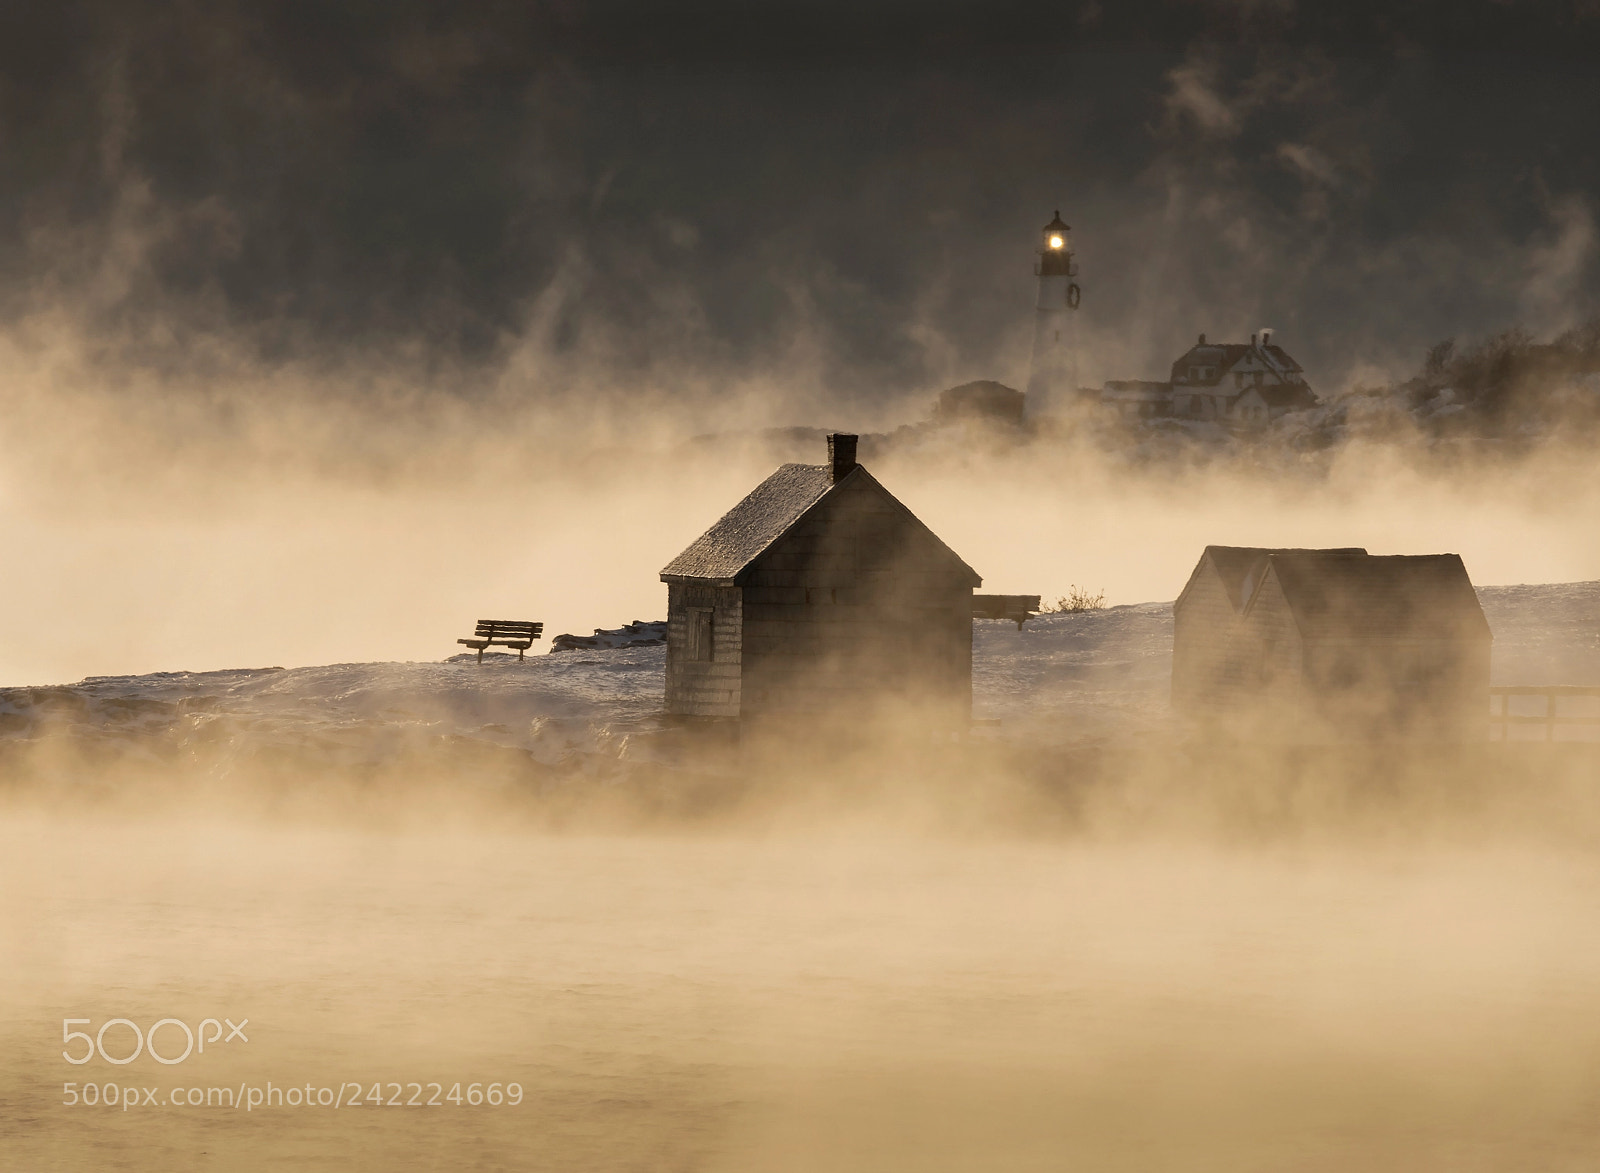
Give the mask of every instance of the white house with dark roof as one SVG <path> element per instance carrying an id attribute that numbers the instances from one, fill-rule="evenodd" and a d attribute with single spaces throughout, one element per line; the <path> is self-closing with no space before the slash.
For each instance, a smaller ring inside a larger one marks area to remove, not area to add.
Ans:
<path id="1" fill-rule="evenodd" d="M 730 718 L 807 714 L 867 718 L 888 706 L 907 706 L 962 728 L 970 717 L 972 592 L 982 579 L 857 462 L 855 435 L 832 435 L 827 465 L 786 464 L 773 473 L 660 572 L 668 588 L 666 703 L 668 712 L 684 716 Z"/>
<path id="2" fill-rule="evenodd" d="M 1209 343 L 1202 333 L 1196 344 L 1172 364 L 1169 382 L 1122 380 L 1106 382 L 1100 395 L 1101 403 L 1127 418 L 1171 418 L 1215 421 L 1242 428 L 1259 427 L 1292 411 L 1309 409 L 1319 403 L 1299 363 L 1281 347 L 1271 341 L 1271 331 L 1263 330 L 1247 343 Z"/>

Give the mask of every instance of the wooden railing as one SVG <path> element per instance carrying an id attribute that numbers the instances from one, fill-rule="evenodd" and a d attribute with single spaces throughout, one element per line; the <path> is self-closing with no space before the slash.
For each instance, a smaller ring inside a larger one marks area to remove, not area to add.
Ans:
<path id="1" fill-rule="evenodd" d="M 1537 725 L 1543 727 L 1543 737 L 1538 740 L 1555 741 L 1557 726 L 1600 726 L 1600 686 L 1493 686 L 1489 688 L 1490 704 L 1490 740 L 1509 741 L 1512 725 Z M 1538 696 L 1544 698 L 1544 712 L 1540 714 L 1515 714 L 1511 712 L 1511 697 Z M 1597 698 L 1594 714 L 1559 713 L 1561 699 L 1571 697 Z"/>

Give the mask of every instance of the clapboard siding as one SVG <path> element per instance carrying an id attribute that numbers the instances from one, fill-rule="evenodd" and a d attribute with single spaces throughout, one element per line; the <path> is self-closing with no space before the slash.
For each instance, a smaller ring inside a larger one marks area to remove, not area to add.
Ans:
<path id="1" fill-rule="evenodd" d="M 669 583 L 667 647 L 666 706 L 669 712 L 690 716 L 713 717 L 735 717 L 739 715 L 743 632 L 741 591 L 736 587 L 694 583 Z M 712 614 L 712 660 L 689 660 L 690 612 L 708 608 Z"/>
<path id="2" fill-rule="evenodd" d="M 1302 674 L 1303 642 L 1292 611 L 1275 574 L 1270 569 L 1254 598 L 1244 628 L 1244 645 L 1255 660 L 1257 684 L 1274 691 L 1296 688 Z"/>
<path id="3" fill-rule="evenodd" d="M 1208 553 L 1204 557 L 1174 610 L 1173 705 L 1181 711 L 1197 712 L 1216 706 L 1252 689 L 1259 667 L 1254 649 L 1246 635 L 1240 611 Z"/>

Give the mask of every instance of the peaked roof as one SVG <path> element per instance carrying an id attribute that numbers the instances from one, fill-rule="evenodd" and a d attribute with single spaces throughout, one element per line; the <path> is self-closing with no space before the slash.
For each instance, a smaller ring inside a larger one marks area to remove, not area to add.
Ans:
<path id="1" fill-rule="evenodd" d="M 1171 380 L 1176 383 L 1181 381 L 1193 386 L 1209 386 L 1217 384 L 1234 365 L 1253 352 L 1261 356 L 1266 367 L 1286 377 L 1302 373 L 1303 369 L 1288 353 L 1275 343 L 1260 345 L 1227 343 L 1194 345 L 1174 362 L 1171 371 Z M 1196 365 L 1213 367 L 1213 376 L 1203 380 L 1188 380 L 1189 368 Z"/>
<path id="2" fill-rule="evenodd" d="M 1303 638 L 1342 638 L 1493 639 L 1462 559 L 1455 554 L 1380 556 L 1333 551 L 1275 551 L 1268 557 L 1270 572 L 1276 576 Z"/>
<path id="3" fill-rule="evenodd" d="M 833 486 L 831 467 L 786 463 L 768 477 L 661 571 L 661 577 L 730 580 L 808 512 Z"/>
<path id="4" fill-rule="evenodd" d="M 785 464 L 761 483 L 659 573 L 664 581 L 691 579 L 727 582 L 735 579 L 834 490 L 858 483 L 869 485 L 902 512 L 907 520 L 943 549 L 971 577 L 974 586 L 981 585 L 981 578 L 859 464 L 836 483 L 829 465 Z"/>
<path id="5" fill-rule="evenodd" d="M 1341 548 L 1326 550 L 1282 549 L 1208 545 L 1178 601 L 1180 602 L 1208 560 L 1215 569 L 1236 612 L 1241 612 L 1263 578 L 1268 558 L 1275 555 L 1367 555 L 1364 548 Z"/>

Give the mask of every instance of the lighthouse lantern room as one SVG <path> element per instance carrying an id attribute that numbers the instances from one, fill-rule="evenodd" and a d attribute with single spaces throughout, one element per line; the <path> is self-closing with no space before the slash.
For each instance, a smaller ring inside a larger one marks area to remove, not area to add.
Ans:
<path id="1" fill-rule="evenodd" d="M 1035 270 L 1037 275 L 1073 277 L 1076 273 L 1070 241 L 1070 226 L 1063 223 L 1058 210 L 1050 223 L 1043 227 L 1039 262 Z"/>

